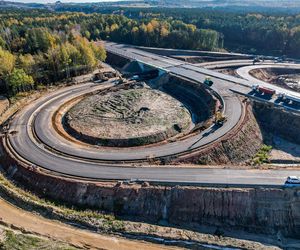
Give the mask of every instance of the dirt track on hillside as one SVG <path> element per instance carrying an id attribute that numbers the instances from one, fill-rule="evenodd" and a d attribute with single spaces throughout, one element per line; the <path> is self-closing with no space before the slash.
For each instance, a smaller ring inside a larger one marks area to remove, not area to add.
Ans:
<path id="1" fill-rule="evenodd" d="M 42 236 L 68 243 L 74 246 L 86 249 L 115 249 L 122 250 L 141 249 L 145 250 L 164 249 L 174 249 L 174 247 L 170 248 L 149 243 L 126 240 L 118 237 L 106 236 L 80 229 L 75 228 L 56 221 L 52 221 L 15 207 L 0 198 L 0 223 L 11 227 L 20 231 Z"/>

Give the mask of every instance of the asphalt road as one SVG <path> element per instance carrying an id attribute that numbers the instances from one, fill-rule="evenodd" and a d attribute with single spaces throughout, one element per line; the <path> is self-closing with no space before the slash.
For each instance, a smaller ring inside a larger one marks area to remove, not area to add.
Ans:
<path id="1" fill-rule="evenodd" d="M 39 142 L 42 142 L 42 150 L 46 144 L 48 147 L 65 154 L 84 159 L 108 161 L 123 161 L 142 160 L 151 157 L 162 157 L 181 153 L 204 146 L 218 139 L 222 136 L 230 131 L 236 124 L 239 120 L 242 110 L 238 98 L 233 96 L 225 97 L 226 103 L 226 107 L 225 114 L 231 118 L 220 128 L 213 127 L 209 128 L 201 133 L 183 140 L 171 143 L 153 146 L 137 148 L 116 149 L 108 148 L 103 148 L 100 150 L 97 148 L 80 146 L 70 141 L 59 135 L 51 125 L 53 116 L 58 107 L 67 101 L 73 98 L 106 86 L 91 84 L 86 84 L 79 87 L 67 88 L 69 90 L 59 91 L 40 99 L 28 106 L 14 118 L 10 126 L 10 131 L 18 131 L 18 133 L 11 136 L 10 140 L 12 145 L 18 152 L 24 156 L 28 155 L 28 152 L 22 152 L 23 149 L 29 150 L 32 144 L 40 145 Z M 39 140 L 34 137 L 31 129 L 34 129 L 35 134 Z M 37 164 L 35 161 L 36 166 L 42 163 Z M 108 84 L 107 87 L 112 85 Z"/>
<path id="2" fill-rule="evenodd" d="M 194 64 L 188 63 L 172 58 L 156 54 L 149 53 L 148 51 L 142 51 L 143 47 L 133 46 L 108 42 L 105 44 L 107 51 L 126 57 L 132 60 L 137 60 L 146 64 L 163 69 L 168 72 L 182 76 L 194 80 L 202 82 L 204 81 L 205 77 L 209 76 L 214 82 L 214 89 L 219 93 L 224 95 L 224 88 L 228 92 L 229 89 L 241 94 L 251 97 L 264 102 L 269 102 L 291 111 L 296 111 L 300 112 L 300 107 L 292 107 L 283 103 L 276 103 L 276 98 L 268 99 L 258 96 L 254 96 L 251 94 L 253 85 L 258 84 L 265 87 L 275 89 L 277 93 L 287 93 L 300 98 L 300 93 L 285 89 L 259 80 L 249 75 L 249 70 L 257 68 L 277 67 L 296 68 L 300 68 L 299 64 L 288 63 L 276 64 L 266 60 L 264 64 L 253 65 L 246 67 L 242 67 L 237 70 L 237 73 L 241 76 L 240 78 L 233 76 L 220 73 L 207 68 L 200 67 Z M 221 61 L 220 63 L 224 69 L 225 66 L 231 67 L 236 64 L 237 66 L 248 62 L 244 60 L 238 59 L 239 60 Z M 178 53 L 182 54 L 184 51 L 178 49 Z M 187 52 L 191 54 L 191 51 Z"/>
<path id="3" fill-rule="evenodd" d="M 237 74 L 239 75 L 250 82 L 254 84 L 258 84 L 262 86 L 276 90 L 277 93 L 286 93 L 297 97 L 300 98 L 300 93 L 290 90 L 282 88 L 273 84 L 268 83 L 258 79 L 250 75 L 249 71 L 256 69 L 278 68 L 285 69 L 300 69 L 300 65 L 298 64 L 270 64 L 266 65 L 255 65 L 244 67 L 242 67 L 236 70 Z"/>
<path id="4" fill-rule="evenodd" d="M 103 87 L 91 83 L 69 87 L 50 94 L 30 104 L 17 114 L 11 123 L 10 130 L 17 132 L 8 135 L 8 142 L 17 154 L 34 166 L 38 166 L 61 174 L 92 179 L 127 180 L 131 179 L 145 181 L 168 182 L 175 183 L 241 185 L 282 185 L 287 175 L 300 175 L 299 171 L 264 171 L 242 170 L 208 169 L 193 167 L 184 168 L 178 167 L 130 167 L 126 164 L 119 163 L 122 161 L 130 161 L 155 157 L 160 157 L 183 153 L 189 150 L 204 146 L 218 139 L 230 131 L 238 122 L 242 114 L 242 110 L 239 99 L 229 90 L 233 88 L 248 92 L 248 87 L 243 83 L 248 81 L 224 75 L 220 73 L 204 69 L 172 59 L 133 49 L 135 51 L 119 48 L 123 45 L 114 45 L 112 49 L 132 59 L 144 60 L 154 66 L 161 67 L 173 73 L 199 82 L 203 81 L 206 75 L 211 75 L 215 82 L 214 88 L 225 100 L 225 115 L 229 118 L 224 126 L 215 130 L 210 128 L 198 135 L 193 136 L 179 142 L 141 148 L 129 148 L 120 150 L 104 148 L 98 149 L 76 145 L 57 134 L 51 125 L 51 119 L 53 114 L 59 106 L 72 98 Z M 120 161 L 114 163 L 110 161 Z M 236 81 L 240 81 L 237 85 Z"/>

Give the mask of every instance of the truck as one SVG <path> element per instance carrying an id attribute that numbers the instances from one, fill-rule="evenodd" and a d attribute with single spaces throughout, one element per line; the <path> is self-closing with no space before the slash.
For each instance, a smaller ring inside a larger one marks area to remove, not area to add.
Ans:
<path id="1" fill-rule="evenodd" d="M 204 85 L 205 84 L 210 87 L 213 85 L 213 81 L 209 78 L 211 77 L 206 77 L 204 81 Z"/>
<path id="2" fill-rule="evenodd" d="M 220 126 L 221 126 L 226 122 L 227 118 L 223 115 L 221 111 L 217 111 L 215 115 L 215 122 L 214 120 L 215 125 Z"/>
<path id="3" fill-rule="evenodd" d="M 264 95 L 272 97 L 276 92 L 275 90 L 265 87 L 257 85 L 253 85 L 252 88 L 253 91 L 262 95 Z"/>
<path id="4" fill-rule="evenodd" d="M 262 60 L 260 57 L 255 57 L 253 60 L 253 65 L 255 65 L 255 63 L 259 63 L 263 61 Z"/>

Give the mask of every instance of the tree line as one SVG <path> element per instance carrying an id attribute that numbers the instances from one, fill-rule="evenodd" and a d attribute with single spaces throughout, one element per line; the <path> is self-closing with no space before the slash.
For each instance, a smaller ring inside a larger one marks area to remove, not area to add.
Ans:
<path id="1" fill-rule="evenodd" d="M 57 13 L 45 10 L 29 10 L 25 12 L 14 9 L 0 11 L 0 80 L 6 91 L 13 93 L 30 89 L 39 84 L 49 84 L 69 77 L 87 72 L 95 68 L 99 61 L 104 61 L 106 56 L 104 48 L 93 41 L 102 40 L 109 40 L 117 42 L 139 45 L 186 49 L 217 50 L 222 47 L 223 39 L 219 32 L 211 29 L 198 29 L 194 24 L 187 24 L 180 20 L 155 18 L 138 20 L 129 18 L 123 15 L 105 14 L 87 14 L 76 12 Z M 2 62 L 8 62 L 3 66 Z"/>
<path id="2" fill-rule="evenodd" d="M 149 20 L 153 18 L 166 19 L 175 19 L 193 25 L 199 29 L 216 30 L 223 39 L 224 48 L 231 51 L 249 53 L 276 55 L 286 55 L 292 57 L 300 58 L 300 13 L 296 14 L 274 11 L 254 12 L 226 10 L 199 9 L 195 8 L 190 9 L 178 8 L 167 9 L 165 8 L 124 8 L 118 9 L 114 8 L 99 10 L 106 13 L 112 12 L 130 17 L 134 19 Z"/>
<path id="3" fill-rule="evenodd" d="M 1 14 L 0 29 L 0 81 L 1 91 L 7 94 L 12 95 L 22 91 L 26 91 L 37 88 L 40 85 L 50 85 L 56 82 L 70 78 L 81 74 L 90 72 L 98 66 L 100 62 L 105 60 L 106 54 L 104 47 L 98 43 L 91 42 L 76 29 L 67 29 L 54 28 L 54 26 L 48 25 L 48 18 L 41 13 L 37 13 L 33 10 L 33 17 L 28 13 L 24 14 L 20 12 L 7 12 Z"/>
<path id="4" fill-rule="evenodd" d="M 216 11 L 204 9 L 167 9 L 151 8 L 147 9 L 131 8 L 104 8 L 103 13 L 59 12 L 37 9 L 24 11 L 15 9 L 6 9 L 0 10 L 0 82 L 6 92 L 14 93 L 33 88 L 40 84 L 49 84 L 90 71 L 96 67 L 100 61 L 105 60 L 106 55 L 103 47 L 92 41 L 103 40 L 110 40 L 116 42 L 147 46 L 184 49 L 213 50 L 218 51 L 224 48 L 233 51 L 279 55 L 283 54 L 294 57 L 300 57 L 300 15 L 293 15 L 269 13 L 253 13 Z"/>

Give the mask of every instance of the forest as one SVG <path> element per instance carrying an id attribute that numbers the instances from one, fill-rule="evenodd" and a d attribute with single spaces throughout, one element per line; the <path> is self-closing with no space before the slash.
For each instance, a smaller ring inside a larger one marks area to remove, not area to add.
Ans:
<path id="1" fill-rule="evenodd" d="M 101 8 L 96 6 L 84 5 L 62 5 L 56 6 L 55 11 L 62 11 L 75 10 L 88 13 L 97 12 L 104 14 L 109 14 L 113 13 L 125 16 L 135 20 L 150 20 L 154 18 L 162 20 L 174 20 L 181 21 L 187 24 L 194 25 L 197 29 L 204 30 L 213 30 L 218 32 L 219 40 L 219 48 L 222 44 L 226 50 L 236 52 L 260 54 L 279 56 L 284 55 L 300 58 L 300 13 L 296 8 L 292 9 L 276 8 L 260 8 L 260 11 L 247 8 L 242 8 L 236 9 L 231 7 L 215 8 L 141 8 L 121 8 L 111 7 Z"/>
<path id="2" fill-rule="evenodd" d="M 71 12 L 67 7 L 54 11 L 43 9 L 29 9 L 25 11 L 13 9 L 0 9 L 0 81 L 1 91 L 11 95 L 35 88 L 40 85 L 48 85 L 94 70 L 106 57 L 105 48 L 94 41 L 103 40 L 110 40 L 115 42 L 146 46 L 216 51 L 230 51 L 270 55 L 286 55 L 292 57 L 300 58 L 300 15 L 290 15 L 282 13 L 248 13 L 200 9 L 134 8 L 109 8 L 97 9 L 98 13 Z"/>
<path id="3" fill-rule="evenodd" d="M 25 13 L 12 11 L 6 12 L 1 14 L 0 29 L 0 81 L 1 91 L 10 96 L 14 95 L 19 92 L 28 91 L 36 88 L 41 85 L 51 85 L 62 80 L 67 80 L 75 76 L 90 72 L 99 66 L 100 62 L 106 60 L 106 53 L 103 46 L 92 42 L 82 35 L 79 29 L 76 29 L 76 25 L 70 29 L 63 24 L 66 17 L 61 15 L 54 15 L 48 16 L 47 13 L 41 13 L 38 11 L 28 11 Z"/>
<path id="4" fill-rule="evenodd" d="M 230 51 L 246 53 L 261 54 L 279 56 L 284 55 L 295 58 L 300 58 L 300 11 L 297 15 L 285 12 L 264 11 L 258 12 L 234 11 L 230 8 L 219 10 L 215 10 L 208 8 L 151 8 L 147 9 L 137 8 L 106 8 L 98 11 L 105 13 L 112 13 L 125 15 L 135 19 L 149 20 L 156 18 L 166 20 L 171 20 L 176 19 L 192 25 L 199 29 L 207 29 L 217 31 L 222 39 L 223 45 L 226 50 Z"/>
<path id="5" fill-rule="evenodd" d="M 0 15 L 0 79 L 6 91 L 12 94 L 30 89 L 39 84 L 47 85 L 70 77 L 90 71 L 96 67 L 99 61 L 105 60 L 105 48 L 92 41 L 103 40 L 111 40 L 116 42 L 140 45 L 188 49 L 215 50 L 222 48 L 222 36 L 216 31 L 209 29 L 198 29 L 192 24 L 187 24 L 180 20 L 162 19 L 140 20 L 128 18 L 122 15 L 92 13 L 88 14 L 73 12 L 60 13 L 43 10 L 30 10 L 23 12 L 19 10 L 12 9 L 8 10 L 1 10 Z"/>

